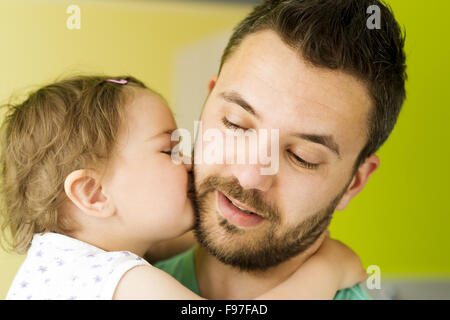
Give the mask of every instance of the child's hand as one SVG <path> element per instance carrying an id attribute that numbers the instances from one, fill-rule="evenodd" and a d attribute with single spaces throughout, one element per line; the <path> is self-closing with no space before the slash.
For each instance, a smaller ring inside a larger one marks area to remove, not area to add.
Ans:
<path id="1" fill-rule="evenodd" d="M 326 237 L 316 254 L 310 259 L 317 259 L 316 263 L 322 263 L 331 266 L 330 272 L 331 271 L 338 291 L 355 285 L 363 281 L 367 278 L 367 274 L 363 267 L 359 258 L 355 252 L 341 242 L 333 239 Z"/>

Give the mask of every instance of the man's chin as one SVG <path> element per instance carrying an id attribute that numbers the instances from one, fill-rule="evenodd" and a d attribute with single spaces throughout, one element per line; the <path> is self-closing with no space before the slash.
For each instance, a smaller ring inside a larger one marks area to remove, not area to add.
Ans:
<path id="1" fill-rule="evenodd" d="M 241 271 L 247 272 L 258 271 L 263 271 L 277 264 L 275 263 L 261 263 L 260 258 L 254 259 L 253 256 L 258 257 L 259 254 L 254 255 L 249 248 L 244 247 L 240 244 L 231 244 L 229 243 L 226 245 L 215 243 L 215 241 L 203 241 L 199 240 L 199 244 L 211 255 L 213 256 L 222 263 L 228 265 L 237 269 Z M 196 239 L 199 239 L 198 235 Z"/>
<path id="2" fill-rule="evenodd" d="M 237 227 L 223 219 L 217 225 L 197 224 L 195 230 L 196 237 L 199 243 L 209 254 L 213 256 L 221 262 L 225 264 L 246 272 L 264 271 L 279 264 L 287 259 L 285 248 L 280 248 L 280 244 L 267 239 L 274 239 L 273 235 L 269 232 L 261 232 L 264 230 L 245 230 Z M 292 252 L 287 255 L 292 256 L 300 252 Z"/>
<path id="3" fill-rule="evenodd" d="M 304 252 L 311 247 L 311 246 L 327 228 L 331 219 L 331 214 L 319 215 L 292 228 L 283 230 L 281 226 L 272 224 L 265 224 L 253 229 L 242 229 L 235 226 L 225 219 L 219 216 L 217 213 L 209 212 L 209 214 L 204 212 L 205 216 L 197 215 L 197 221 L 195 229 L 195 234 L 200 245 L 211 255 L 223 263 L 231 266 L 245 272 L 260 272 L 276 266 Z M 315 220 L 314 224 L 311 220 Z"/>

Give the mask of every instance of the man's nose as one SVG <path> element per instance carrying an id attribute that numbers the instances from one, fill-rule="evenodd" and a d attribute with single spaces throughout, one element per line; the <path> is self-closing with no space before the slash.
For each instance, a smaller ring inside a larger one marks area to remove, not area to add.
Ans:
<path id="1" fill-rule="evenodd" d="M 271 187 L 273 183 L 274 175 L 261 175 L 261 166 L 256 164 L 243 164 L 241 165 L 234 165 L 232 169 L 232 173 L 238 180 L 241 186 L 245 189 L 255 189 L 259 190 L 263 192 L 268 191 Z"/>

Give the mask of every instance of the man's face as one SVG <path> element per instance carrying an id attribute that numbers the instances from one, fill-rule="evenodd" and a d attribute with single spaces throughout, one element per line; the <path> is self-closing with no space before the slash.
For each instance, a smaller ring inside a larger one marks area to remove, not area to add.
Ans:
<path id="1" fill-rule="evenodd" d="M 221 261 L 244 270 L 263 270 L 280 263 L 308 248 L 327 227 L 332 215 L 352 181 L 353 166 L 367 139 L 367 123 L 371 102 L 365 85 L 352 76 L 338 71 L 314 67 L 308 63 L 293 49 L 284 44 L 274 32 L 267 30 L 247 36 L 226 62 L 205 104 L 201 119 L 203 132 L 209 129 L 234 130 L 237 126 L 244 129 L 279 129 L 279 147 L 271 149 L 270 132 L 266 144 L 271 153 L 278 152 L 279 158 L 278 171 L 272 175 L 262 175 L 260 169 L 265 166 L 259 163 L 229 164 L 212 164 L 198 163 L 194 165 L 195 184 L 197 199 L 197 220 L 196 233 L 201 244 Z M 196 157 L 200 151 L 198 147 L 199 136 L 195 148 Z M 203 141 L 202 150 L 206 150 L 209 142 Z"/>

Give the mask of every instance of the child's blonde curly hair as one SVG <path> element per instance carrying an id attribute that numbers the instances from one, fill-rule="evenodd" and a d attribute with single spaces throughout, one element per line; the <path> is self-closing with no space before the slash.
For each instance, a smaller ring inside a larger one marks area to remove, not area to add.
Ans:
<path id="1" fill-rule="evenodd" d="M 64 182 L 67 175 L 72 171 L 105 162 L 113 151 L 119 126 L 123 117 L 123 106 L 131 92 L 130 87 L 147 88 L 142 82 L 132 77 L 117 77 L 128 81 L 126 85 L 111 81 L 111 77 L 99 76 L 76 76 L 46 86 L 32 93 L 24 102 L 17 105 L 6 105 L 7 112 L 1 127 L 0 154 L 0 184 L 1 228 L 8 249 L 22 254 L 27 250 L 35 233 L 50 232 L 64 233 L 71 229 L 67 218 L 57 214 L 58 209 L 66 198 L 64 191 Z"/>

